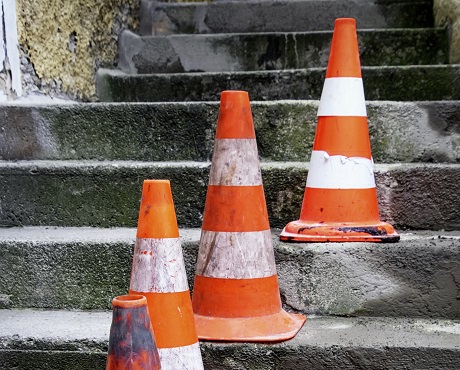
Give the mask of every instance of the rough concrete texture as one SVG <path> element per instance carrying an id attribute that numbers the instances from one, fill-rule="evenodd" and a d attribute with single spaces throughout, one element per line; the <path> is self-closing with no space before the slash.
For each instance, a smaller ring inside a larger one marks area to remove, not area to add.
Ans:
<path id="1" fill-rule="evenodd" d="M 295 69 L 302 68 L 327 67 L 332 32 L 281 33 L 229 34 L 199 35 L 181 35 L 141 37 L 129 31 L 124 31 L 119 38 L 119 68 L 128 73 L 170 73 L 203 71 L 208 72 Z M 358 32 L 361 66 L 395 65 L 428 65 L 448 63 L 448 41 L 446 29 L 388 29 L 384 30 L 364 30 Z"/>
<path id="2" fill-rule="evenodd" d="M 7 160 L 42 159 L 76 160 L 80 159 L 161 161 L 168 160 L 186 160 L 211 161 L 219 103 L 202 103 L 82 104 L 64 105 L 12 105 L 0 107 L 0 159 Z M 373 158 L 378 163 L 409 162 L 460 162 L 460 104 L 456 102 L 377 102 L 367 102 L 369 128 Z M 308 161 L 314 140 L 318 101 L 280 101 L 276 102 L 251 102 L 257 138 L 259 155 L 262 161 Z M 175 140 L 170 140 L 173 131 Z"/>
<path id="3" fill-rule="evenodd" d="M 185 4 L 167 4 L 150 0 L 141 0 L 141 8 L 140 31 L 142 35 L 159 35 L 179 33 L 225 33 L 248 32 L 276 32 L 305 31 L 333 29 L 334 19 L 341 17 L 352 17 L 357 19 L 358 28 L 417 27 L 428 27 L 433 26 L 432 1 L 424 0 L 409 2 L 388 1 L 384 2 L 360 0 L 351 1 L 329 0 L 305 1 L 298 0 L 294 1 L 219 1 L 211 3 Z"/>
<path id="4" fill-rule="evenodd" d="M 460 63 L 460 0 L 434 0 L 434 13 L 435 21 L 436 25 L 444 27 L 444 26 L 448 26 L 451 38 L 450 43 L 450 63 Z"/>
<path id="5" fill-rule="evenodd" d="M 33 1 L 21 0 L 17 2 L 17 20 L 20 45 L 24 54 L 23 61 L 23 70 L 33 80 L 29 83 L 38 84 L 35 88 L 50 94 L 64 94 L 73 98 L 86 99 L 94 99 L 94 76 L 96 69 L 102 66 L 112 66 L 115 58 L 117 44 L 116 39 L 121 30 L 127 28 L 136 29 L 139 5 L 137 0 L 77 0 L 70 2 L 62 0 L 37 0 Z M 35 87 L 25 86 L 27 90 Z"/>
<path id="6" fill-rule="evenodd" d="M 325 76 L 325 68 L 312 68 L 308 69 L 240 72 L 210 72 L 192 73 L 132 75 L 116 70 L 99 69 L 97 75 L 97 95 L 101 101 L 125 102 L 170 101 L 209 101 L 217 100 L 220 92 L 224 90 L 248 90 L 251 100 L 314 99 L 320 99 Z M 419 101 L 428 100 L 460 100 L 460 65 L 443 65 L 441 66 L 408 66 L 362 67 L 363 78 L 366 98 L 372 100 Z"/>
<path id="7" fill-rule="evenodd" d="M 460 358 L 459 340 L 460 336 L 459 323 L 455 321 L 412 320 L 385 318 L 327 318 L 309 317 L 305 325 L 294 339 L 283 343 L 269 344 L 222 343 L 200 342 L 205 369 L 241 369 L 250 370 L 293 369 L 400 369 L 413 368 L 420 369 L 441 369 L 452 370 L 457 369 Z M 18 368 L 23 369 L 87 369 L 104 368 L 111 316 L 109 312 L 94 313 L 58 311 L 6 310 L 0 312 L 0 320 L 8 324 L 0 329 L 0 369 Z"/>
<path id="8" fill-rule="evenodd" d="M 312 314 L 365 316 L 399 316 L 449 318 L 460 318 L 460 232 L 419 232 L 403 233 L 400 243 L 394 244 L 350 243 L 332 243 L 290 244 L 278 242 L 279 230 L 273 230 L 273 239 L 281 296 L 285 309 Z M 136 230 L 132 229 L 118 229 L 27 227 L 3 229 L 0 238 L 0 308 L 24 307 L 29 308 L 108 309 L 113 296 L 124 294 L 128 290 Z M 200 234 L 200 229 L 181 229 L 183 253 L 189 284 L 192 291 Z"/>
<path id="9" fill-rule="evenodd" d="M 0 162 L 0 226 L 30 226 L 37 225 L 74 226 L 131 227 L 136 225 L 142 181 L 147 178 L 159 179 L 166 178 L 171 180 L 179 225 L 186 227 L 200 227 L 208 180 L 209 163 L 189 162 L 109 162 L 87 161 L 83 162 L 61 161 L 20 161 L 16 162 Z M 381 218 L 401 228 L 438 230 L 442 229 L 451 230 L 460 229 L 460 164 L 394 164 L 376 166 L 376 180 Z M 307 163 L 268 162 L 262 164 L 262 173 L 269 217 L 272 227 L 282 227 L 299 216 L 307 175 Z"/>

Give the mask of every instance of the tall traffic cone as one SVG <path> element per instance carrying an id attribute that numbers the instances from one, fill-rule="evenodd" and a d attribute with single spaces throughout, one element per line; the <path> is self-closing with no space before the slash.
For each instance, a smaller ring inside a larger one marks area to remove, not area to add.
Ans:
<path id="1" fill-rule="evenodd" d="M 189 290 L 183 258 L 176 217 L 169 180 L 144 180 L 138 223 L 137 236 L 134 252 L 129 293 L 134 294 L 141 294 L 147 298 L 150 316 L 161 361 L 162 369 L 203 369 L 203 365 L 195 325 Z"/>
<path id="2" fill-rule="evenodd" d="M 330 242 L 356 241 L 395 242 L 399 240 L 399 236 L 390 224 L 380 221 L 367 122 L 367 117 L 358 48 L 355 19 L 345 18 L 336 20 L 325 81 L 318 112 L 318 122 L 303 201 L 300 219 L 289 223 L 281 233 L 280 239 L 284 241 Z"/>
<path id="3" fill-rule="evenodd" d="M 106 370 L 136 370 L 147 369 L 156 370 L 161 369 L 160 361 L 152 327 L 149 317 L 146 297 L 139 295 L 125 295 L 114 298 L 112 302 L 113 310 L 113 317 L 110 332 Z"/>
<path id="4" fill-rule="evenodd" d="M 221 99 L 214 151 L 205 206 L 192 300 L 199 339 L 230 341 L 277 341 L 289 339 L 295 336 L 305 321 L 305 316 L 287 313 L 282 310 L 270 229 L 264 194 L 254 129 L 248 93 L 243 91 L 224 91 L 221 95 Z"/>

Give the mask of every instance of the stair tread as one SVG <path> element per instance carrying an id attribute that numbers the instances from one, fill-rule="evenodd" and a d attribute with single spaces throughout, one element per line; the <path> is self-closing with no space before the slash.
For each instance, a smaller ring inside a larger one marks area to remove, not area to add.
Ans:
<path id="1" fill-rule="evenodd" d="M 327 317 L 309 316 L 306 323 L 296 337 L 292 340 L 276 344 L 258 344 L 264 348 L 311 346 L 332 347 L 361 347 L 365 348 L 394 347 L 414 348 L 423 347 L 453 349 L 460 350 L 460 321 L 455 320 L 392 318 L 363 318 Z M 3 348 L 11 348 L 24 349 L 30 348 L 31 339 L 40 341 L 42 347 L 47 341 L 53 350 L 58 350 L 60 344 L 69 350 L 69 345 L 73 343 L 78 348 L 89 350 L 105 348 L 107 345 L 111 320 L 111 311 L 82 311 L 13 309 L 15 310 L 0 310 L 0 320 L 3 324 L 0 328 L 0 342 Z M 252 345 L 248 344 L 240 344 L 224 343 L 201 342 L 200 345 L 210 349 L 214 347 Z"/>
<path id="2" fill-rule="evenodd" d="M 124 227 L 103 228 L 97 227 L 68 227 L 46 226 L 27 226 L 23 227 L 13 227 L 0 229 L 0 242 L 5 242 L 10 243 L 17 242 L 26 243 L 30 242 L 37 243 L 82 243 L 86 242 L 95 243 L 115 243 L 119 242 L 128 243 L 134 243 L 136 236 L 136 228 Z M 437 240 L 460 240 L 460 230 L 454 231 L 449 231 L 441 230 L 437 231 L 429 230 L 408 230 L 400 232 L 401 242 L 416 242 L 422 240 L 433 240 L 435 244 L 429 244 L 435 246 Z M 180 228 L 179 230 L 182 242 L 192 242 L 196 243 L 199 241 L 201 230 L 200 228 Z M 322 248 L 326 245 L 334 246 L 340 248 L 347 245 L 332 243 L 333 244 L 317 243 L 296 243 L 294 244 L 279 242 L 280 244 L 301 246 L 308 249 L 317 247 Z M 277 239 L 280 229 L 273 229 L 273 237 Z M 374 246 L 377 244 L 364 242 L 359 244 L 365 244 L 370 246 Z M 395 248 L 399 248 L 397 244 L 392 244 Z M 355 244 L 347 244 L 351 247 Z"/>

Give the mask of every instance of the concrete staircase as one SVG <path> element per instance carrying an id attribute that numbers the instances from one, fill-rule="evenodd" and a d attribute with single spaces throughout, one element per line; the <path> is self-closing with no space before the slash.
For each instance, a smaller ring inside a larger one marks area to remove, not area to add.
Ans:
<path id="1" fill-rule="evenodd" d="M 200 343 L 206 369 L 459 369 L 460 359 L 460 105 L 459 66 L 448 64 L 448 30 L 433 28 L 432 2 L 423 0 L 388 1 L 217 1 L 213 3 L 160 3 L 142 0 L 140 36 L 126 30 L 120 37 L 119 70 L 100 70 L 96 80 L 101 103 L 56 105 L 11 105 L 0 108 L 0 267 L 0 369 L 104 369 L 110 319 L 110 298 L 127 292 L 142 180 L 146 178 L 167 178 L 171 180 L 189 281 L 191 288 L 217 117 L 219 93 L 226 89 L 245 89 L 250 93 L 269 215 L 271 221 L 282 303 L 287 310 L 308 313 L 308 321 L 295 340 L 277 344 Z M 402 236 L 399 244 L 289 244 L 278 242 L 279 229 L 299 215 L 315 130 L 318 100 L 322 88 L 334 18 L 348 16 L 357 18 L 363 74 L 381 218 L 394 224 Z"/>

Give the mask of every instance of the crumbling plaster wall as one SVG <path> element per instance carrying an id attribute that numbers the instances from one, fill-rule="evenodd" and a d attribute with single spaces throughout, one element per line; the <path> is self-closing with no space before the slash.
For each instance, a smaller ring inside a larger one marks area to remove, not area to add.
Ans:
<path id="1" fill-rule="evenodd" d="M 451 40 L 450 47 L 450 63 L 460 63 L 460 0 L 434 0 L 434 13 L 436 26 L 448 26 L 450 31 Z"/>
<path id="2" fill-rule="evenodd" d="M 122 29 L 136 30 L 138 22 L 139 0 L 16 0 L 19 41 L 21 50 L 21 70 L 23 78 L 23 86 L 25 93 L 37 90 L 50 95 L 82 100 L 95 100 L 95 85 L 94 81 L 95 71 L 101 66 L 109 67 L 113 65 L 116 58 L 118 35 Z"/>

